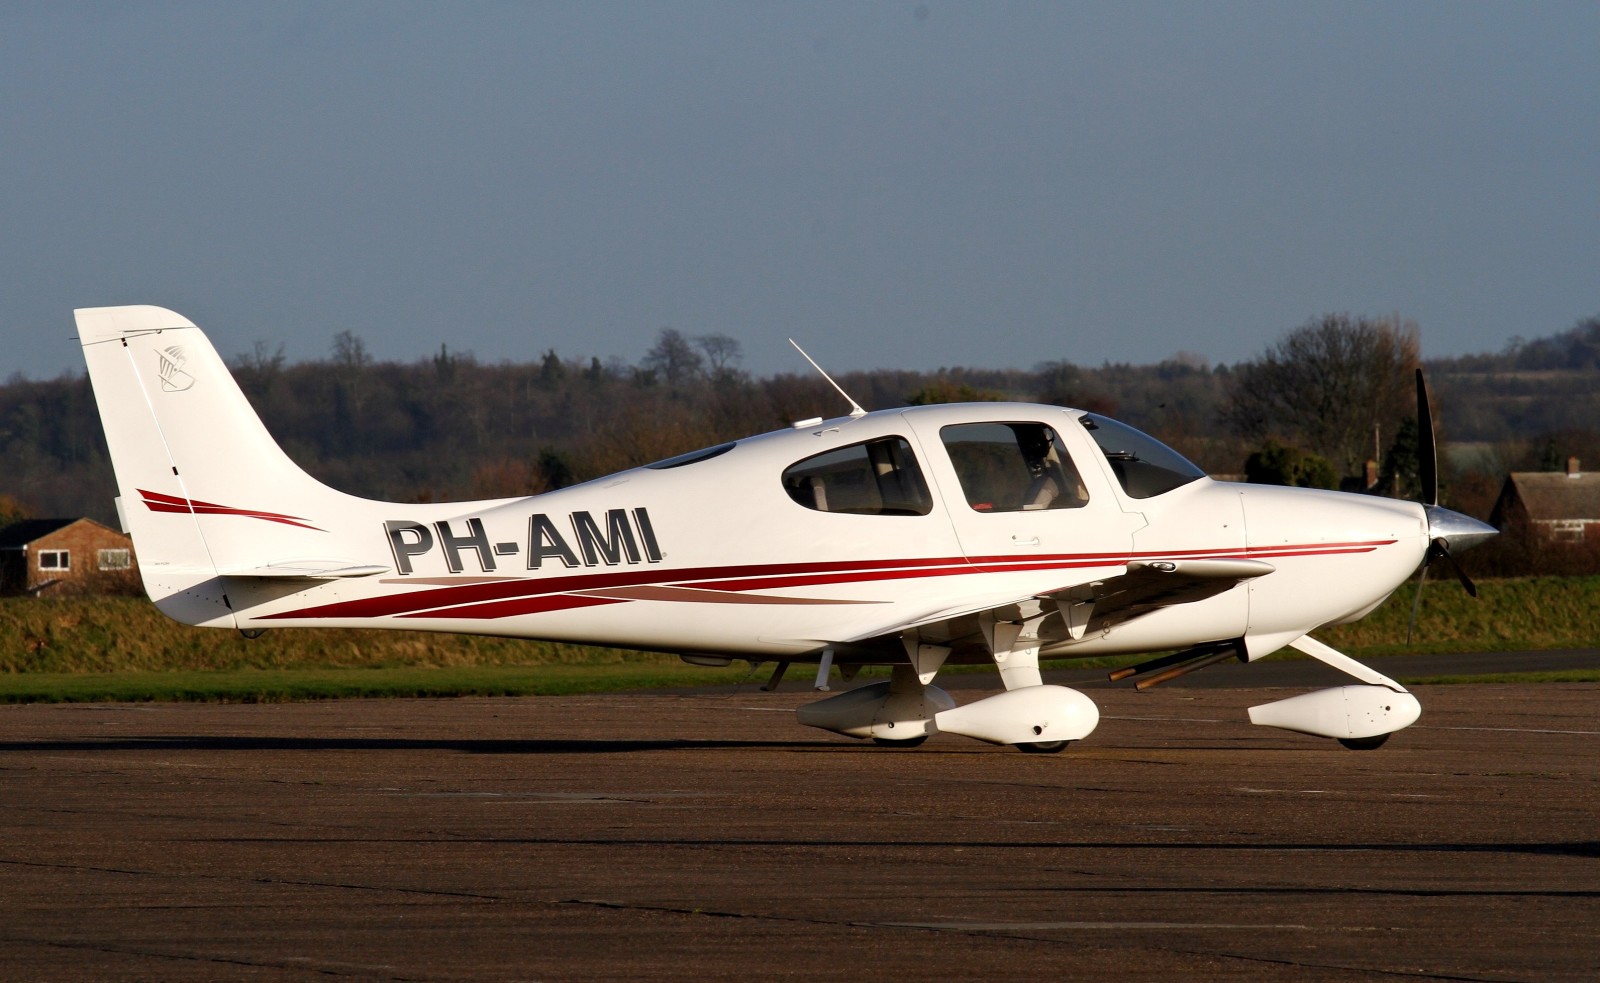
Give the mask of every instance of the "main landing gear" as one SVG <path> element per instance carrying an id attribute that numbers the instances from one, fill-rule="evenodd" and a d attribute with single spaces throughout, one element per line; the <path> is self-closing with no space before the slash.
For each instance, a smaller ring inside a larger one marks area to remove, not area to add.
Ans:
<path id="1" fill-rule="evenodd" d="M 983 630 L 1006 691 L 958 707 L 945 691 L 931 683 L 951 651 L 946 647 L 923 643 L 914 631 L 901 636 L 908 662 L 894 667 L 890 681 L 869 684 L 800 708 L 796 716 L 802 724 L 858 738 L 871 738 L 879 747 L 914 748 L 936 732 L 957 734 L 994 744 L 1015 746 L 1024 753 L 1055 754 L 1092 732 L 1100 720 L 1097 707 L 1087 696 L 1070 688 L 1042 684 L 1038 666 L 1037 618 L 1020 623 L 997 623 L 985 617 Z M 823 665 L 831 663 L 831 653 L 824 652 Z"/>
<path id="2" fill-rule="evenodd" d="M 984 622 L 984 631 L 1006 691 L 960 706 L 933 682 L 950 649 L 924 643 L 910 634 L 902 638 L 908 661 L 895 667 L 890 680 L 859 687 L 798 709 L 799 723 L 874 742 L 883 748 L 917 748 L 936 732 L 957 734 L 994 744 L 1015 746 L 1023 754 L 1054 754 L 1091 733 L 1099 722 L 1098 708 L 1086 695 L 1065 687 L 1043 684 L 1038 667 L 1038 642 L 1030 624 Z M 1345 748 L 1365 752 L 1384 746 L 1390 735 L 1418 720 L 1421 705 L 1400 684 L 1313 639 L 1302 635 L 1286 644 L 1356 678 L 1360 684 L 1333 687 L 1249 708 L 1251 723 L 1337 740 Z M 1166 672 L 1146 684 L 1242 653 L 1253 658 L 1286 643 L 1271 638 L 1256 651 L 1251 644 L 1264 641 L 1248 638 L 1228 643 L 1213 643 L 1181 654 L 1189 659 L 1172 669 L 1173 656 L 1155 660 L 1133 670 L 1166 668 Z"/>

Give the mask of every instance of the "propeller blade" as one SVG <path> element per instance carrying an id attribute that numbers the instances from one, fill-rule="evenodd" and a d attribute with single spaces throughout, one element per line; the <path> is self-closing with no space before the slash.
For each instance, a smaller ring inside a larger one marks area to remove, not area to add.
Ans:
<path id="1" fill-rule="evenodd" d="M 1438 505 L 1437 457 L 1431 412 L 1423 370 L 1419 367 L 1416 371 L 1417 412 L 1417 469 L 1422 505 Z"/>
<path id="2" fill-rule="evenodd" d="M 1446 560 L 1467 593 L 1475 599 L 1478 595 L 1476 587 L 1449 551 L 1452 542 L 1465 549 L 1498 533 L 1486 524 L 1438 506 L 1438 483 L 1437 450 L 1430 405 L 1423 370 L 1419 367 L 1416 371 L 1417 423 L 1417 471 L 1421 501 L 1425 509 L 1431 541 L 1426 550 L 1421 564 L 1407 632 L 1407 645 L 1411 644 L 1419 614 L 1421 597 L 1428 567 L 1439 558 Z"/>
<path id="3" fill-rule="evenodd" d="M 1478 595 L 1475 585 L 1462 568 L 1458 562 L 1446 547 L 1440 547 L 1440 555 L 1446 560 L 1467 593 L 1475 599 Z"/>

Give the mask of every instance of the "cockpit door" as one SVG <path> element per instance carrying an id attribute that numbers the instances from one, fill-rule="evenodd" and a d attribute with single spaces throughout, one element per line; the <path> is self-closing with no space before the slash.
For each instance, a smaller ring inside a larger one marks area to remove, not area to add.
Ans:
<path id="1" fill-rule="evenodd" d="M 924 451 L 931 476 L 938 485 L 964 554 L 975 563 L 1037 560 L 1040 565 L 1075 569 L 1125 564 L 1135 530 L 1144 522 L 1142 515 L 1124 511 L 1086 431 L 1069 411 L 1041 407 L 1037 417 L 1029 419 L 1008 414 L 989 419 L 966 415 L 909 417 Z"/>

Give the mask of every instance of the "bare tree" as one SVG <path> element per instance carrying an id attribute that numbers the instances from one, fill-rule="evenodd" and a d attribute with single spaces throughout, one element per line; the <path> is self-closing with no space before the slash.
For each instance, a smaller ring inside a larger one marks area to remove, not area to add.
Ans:
<path id="1" fill-rule="evenodd" d="M 231 364 L 235 371 L 252 372 L 263 378 L 274 376 L 281 370 L 285 362 L 285 349 L 283 344 L 271 345 L 268 341 L 257 339 L 251 351 L 237 355 Z"/>
<path id="2" fill-rule="evenodd" d="M 678 330 L 669 327 L 661 329 L 656 343 L 645 356 L 640 366 L 648 372 L 652 372 L 672 387 L 694 380 L 704 372 L 704 359 L 689 340 Z"/>
<path id="3" fill-rule="evenodd" d="M 1230 375 L 1223 417 L 1236 434 L 1255 443 L 1272 438 L 1327 457 L 1347 475 L 1358 474 L 1365 460 L 1373 456 L 1375 427 L 1385 434 L 1396 434 L 1399 421 L 1414 412 L 1413 375 L 1419 361 L 1419 333 L 1416 323 L 1396 317 L 1372 319 L 1329 313 L 1290 332 L 1260 358 L 1240 366 Z"/>
<path id="4" fill-rule="evenodd" d="M 363 411 L 371 384 L 370 373 L 366 371 L 372 363 L 372 359 L 361 337 L 346 329 L 335 335 L 331 346 L 334 364 L 340 368 L 339 379 L 335 393 L 335 414 L 336 426 L 341 433 L 351 433 L 349 426 L 355 417 Z"/>
<path id="5" fill-rule="evenodd" d="M 335 336 L 331 346 L 335 363 L 348 369 L 360 369 L 372 363 L 371 357 L 362 338 L 346 329 Z"/>
<path id="6" fill-rule="evenodd" d="M 739 341 L 725 334 L 715 333 L 696 337 L 693 342 L 703 355 L 714 378 L 720 378 L 735 370 L 742 357 L 742 347 Z"/>
<path id="7" fill-rule="evenodd" d="M 237 355 L 231 364 L 240 387 L 254 400 L 263 400 L 268 397 L 269 391 L 281 375 L 285 360 L 285 349 L 281 343 L 275 347 L 265 340 L 256 340 L 251 351 Z"/>

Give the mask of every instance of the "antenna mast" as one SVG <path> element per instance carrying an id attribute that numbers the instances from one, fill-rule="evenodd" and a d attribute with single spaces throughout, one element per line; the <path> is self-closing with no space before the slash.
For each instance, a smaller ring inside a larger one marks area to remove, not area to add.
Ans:
<path id="1" fill-rule="evenodd" d="M 789 342 L 806 360 L 851 406 L 849 417 L 854 418 L 864 416 L 867 412 L 832 378 L 828 374 L 816 361 L 809 356 L 793 338 L 788 338 Z"/>

